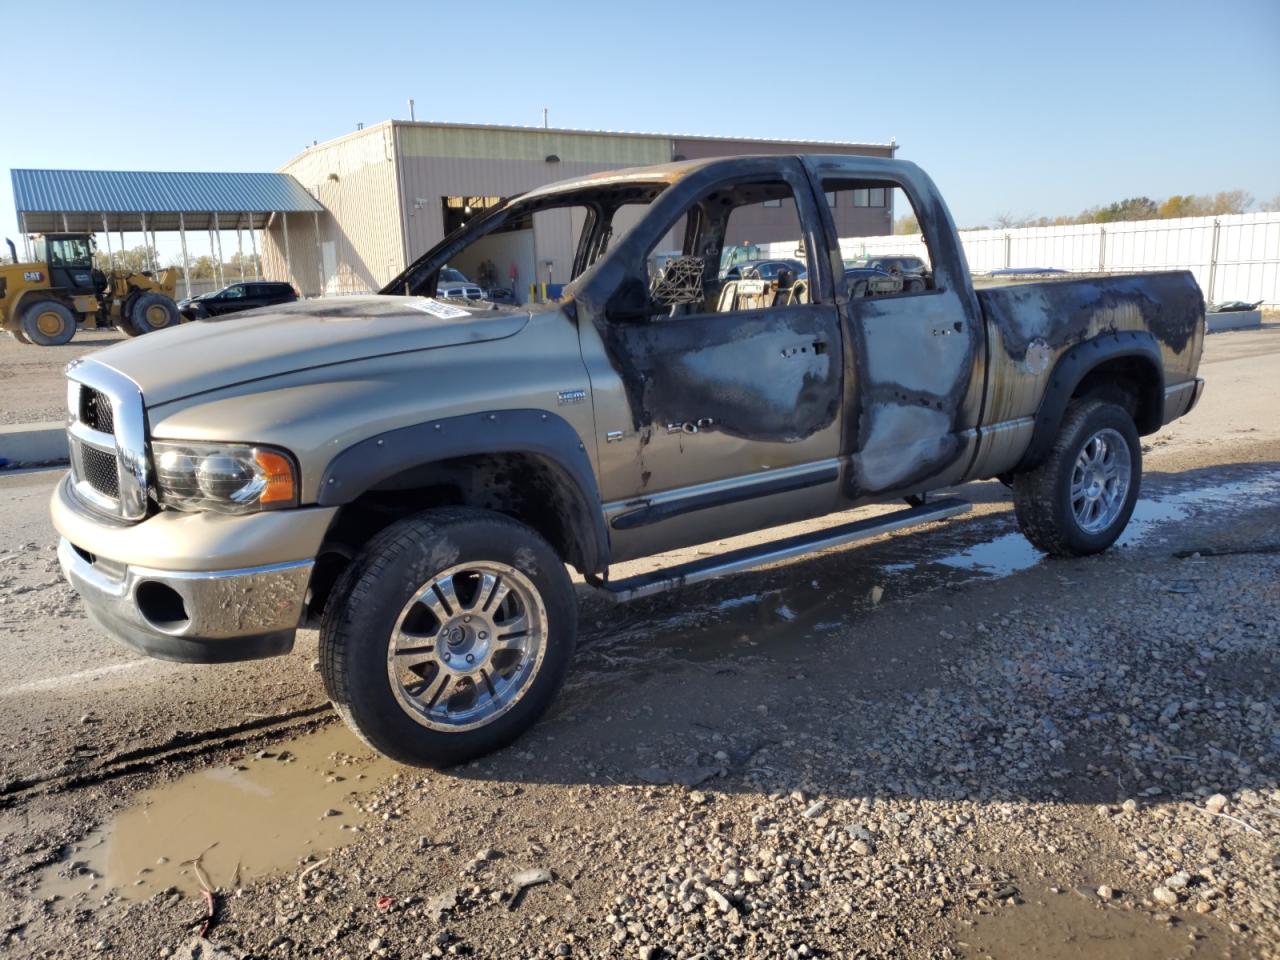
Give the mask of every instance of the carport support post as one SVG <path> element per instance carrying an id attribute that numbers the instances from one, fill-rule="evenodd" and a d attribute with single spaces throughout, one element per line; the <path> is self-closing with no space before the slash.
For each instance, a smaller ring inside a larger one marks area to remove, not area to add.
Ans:
<path id="1" fill-rule="evenodd" d="M 31 262 L 32 256 L 31 246 L 24 212 L 20 214 L 20 228 L 23 236 L 24 250 L 24 257 L 27 262 Z"/>
<path id="2" fill-rule="evenodd" d="M 256 244 L 256 228 L 254 222 L 253 215 L 250 213 L 250 225 L 249 229 L 251 244 L 251 254 L 253 258 L 254 268 L 254 279 L 260 279 L 259 272 L 258 256 Z"/>
<path id="3" fill-rule="evenodd" d="M 180 211 L 179 216 L 179 227 L 182 257 L 185 297 L 190 300 L 191 294 L 191 289 L 189 267 L 189 260 L 186 239 L 184 214 Z"/>
<path id="4" fill-rule="evenodd" d="M 287 212 L 282 212 L 282 231 L 283 235 L 284 251 L 286 263 L 287 280 L 293 284 L 293 274 L 291 262 L 289 235 Z"/>
<path id="5" fill-rule="evenodd" d="M 319 280 L 318 296 L 324 296 L 325 282 L 323 255 L 323 245 L 321 239 L 318 211 L 313 211 L 313 219 L 316 239 L 317 251 L 317 265 Z"/>
<path id="6" fill-rule="evenodd" d="M 144 252 L 144 268 L 155 271 L 155 265 L 152 258 L 152 252 L 148 245 L 148 234 L 145 211 L 140 215 Z"/>
<path id="7" fill-rule="evenodd" d="M 237 239 L 238 267 L 239 281 L 243 282 L 245 278 L 243 266 L 243 233 L 238 217 L 236 229 Z"/>
<path id="8" fill-rule="evenodd" d="M 221 234 L 219 217 L 217 212 L 213 213 L 213 228 L 216 241 L 217 271 L 218 283 L 220 288 L 225 285 L 223 270 L 223 256 L 221 244 Z"/>
<path id="9" fill-rule="evenodd" d="M 109 269 L 114 269 L 114 264 L 111 246 L 111 241 L 107 218 L 105 213 L 101 214 L 102 219 L 103 231 L 105 236 L 108 256 Z"/>

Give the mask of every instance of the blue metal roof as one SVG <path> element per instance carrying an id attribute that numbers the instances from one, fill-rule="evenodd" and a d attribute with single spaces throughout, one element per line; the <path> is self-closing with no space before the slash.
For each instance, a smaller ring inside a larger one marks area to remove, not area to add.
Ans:
<path id="1" fill-rule="evenodd" d="M 220 173 L 15 169 L 11 171 L 15 205 L 30 231 L 55 231 L 63 228 L 63 214 L 70 229 L 102 229 L 102 215 L 107 214 L 110 229 L 140 229 L 141 215 L 146 214 L 150 229 L 174 229 L 177 225 L 177 214 L 182 213 L 189 229 L 210 226 L 213 213 L 228 215 L 219 224 L 230 227 L 235 222 L 262 224 L 266 215 L 278 212 L 316 213 L 325 210 L 291 175 L 279 173 Z"/>

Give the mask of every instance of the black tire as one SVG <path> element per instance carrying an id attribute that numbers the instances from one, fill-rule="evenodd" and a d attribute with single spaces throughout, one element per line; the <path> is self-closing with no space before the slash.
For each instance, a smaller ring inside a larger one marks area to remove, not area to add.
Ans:
<path id="1" fill-rule="evenodd" d="M 495 512 L 468 508 L 444 508 L 428 511 L 394 523 L 365 546 L 335 584 L 326 608 L 320 633 L 320 664 L 326 690 L 338 712 L 357 735 L 374 749 L 398 761 L 418 766 L 443 767 L 474 759 L 509 744 L 533 724 L 549 706 L 566 677 L 576 641 L 577 615 L 575 595 L 562 560 L 542 537 L 526 526 Z M 507 710 L 480 726 L 464 730 L 441 730 L 422 723 L 401 702 L 389 675 L 388 654 L 393 632 L 414 595 L 438 574 L 463 564 L 499 563 L 520 572 L 536 590 L 546 617 L 542 656 L 521 696 Z"/>
<path id="2" fill-rule="evenodd" d="M 52 300 L 39 300 L 25 307 L 21 320 L 22 336 L 30 343 L 42 346 L 56 346 L 66 344 L 73 338 L 76 331 L 76 316 L 70 308 L 60 302 Z"/>
<path id="3" fill-rule="evenodd" d="M 1069 405 L 1050 453 L 1041 464 L 1032 470 L 1015 475 L 1012 482 L 1016 517 L 1021 531 L 1034 546 L 1052 556 L 1077 557 L 1099 553 L 1112 545 L 1127 526 L 1140 492 L 1142 465 L 1140 440 L 1132 417 L 1122 406 L 1103 400 L 1091 399 Z M 1128 460 L 1128 469 L 1119 468 L 1119 476 L 1127 475 L 1127 484 L 1117 512 L 1100 529 L 1085 529 L 1073 506 L 1072 492 L 1073 474 L 1086 445 L 1102 431 L 1122 440 Z"/>
<path id="4" fill-rule="evenodd" d="M 148 292 L 138 296 L 128 314 L 123 321 L 122 326 L 131 327 L 135 335 L 148 333 L 176 326 L 181 322 L 181 316 L 176 305 L 172 299 L 160 293 Z"/>

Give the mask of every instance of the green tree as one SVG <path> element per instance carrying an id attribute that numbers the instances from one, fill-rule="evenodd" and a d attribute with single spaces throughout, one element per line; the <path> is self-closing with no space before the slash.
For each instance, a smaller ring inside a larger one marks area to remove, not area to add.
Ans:
<path id="1" fill-rule="evenodd" d="M 1154 201 L 1147 197 L 1135 197 L 1112 203 L 1098 212 L 1095 218 L 1095 222 L 1113 222 L 1157 219 L 1158 209 Z"/>
<path id="2" fill-rule="evenodd" d="M 917 217 L 913 214 L 907 214 L 896 219 L 894 225 L 894 233 L 898 235 L 909 235 L 921 232 L 919 223 Z"/>

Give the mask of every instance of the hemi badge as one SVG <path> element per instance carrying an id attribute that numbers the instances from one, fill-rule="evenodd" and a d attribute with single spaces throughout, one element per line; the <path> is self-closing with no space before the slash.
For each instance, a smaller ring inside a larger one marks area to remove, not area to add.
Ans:
<path id="1" fill-rule="evenodd" d="M 585 389 L 573 389 L 558 392 L 558 403 L 562 405 L 581 403 L 586 399 L 587 393 Z"/>

